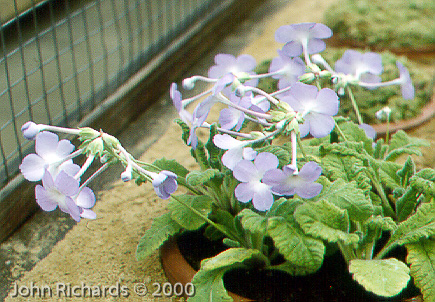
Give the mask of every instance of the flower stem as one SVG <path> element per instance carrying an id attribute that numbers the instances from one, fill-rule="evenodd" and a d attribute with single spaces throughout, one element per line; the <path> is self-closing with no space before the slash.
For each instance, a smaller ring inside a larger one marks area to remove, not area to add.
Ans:
<path id="1" fill-rule="evenodd" d="M 348 85 L 347 88 L 351 102 L 355 112 L 359 124 L 363 124 L 363 120 L 360 114 L 357 103 L 356 102 L 355 98 L 351 89 Z"/>

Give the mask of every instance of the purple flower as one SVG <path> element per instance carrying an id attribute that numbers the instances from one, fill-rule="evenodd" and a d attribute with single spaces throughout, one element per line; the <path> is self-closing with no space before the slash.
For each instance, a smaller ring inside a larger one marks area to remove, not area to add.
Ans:
<path id="1" fill-rule="evenodd" d="M 275 33 L 275 38 L 277 42 L 286 43 L 282 49 L 285 54 L 291 57 L 296 57 L 304 53 L 313 54 L 321 52 L 326 48 L 326 44 L 322 39 L 328 38 L 332 36 L 332 30 L 324 24 L 318 23 L 299 23 L 301 24 L 286 25 L 279 27 Z"/>
<path id="2" fill-rule="evenodd" d="M 271 77 L 275 79 L 279 79 L 278 84 L 278 88 L 281 89 L 288 87 L 298 81 L 298 77 L 302 75 L 305 71 L 305 65 L 301 58 L 298 57 L 292 58 L 286 55 L 285 55 L 283 51 L 278 50 L 279 57 L 275 57 L 271 62 L 269 69 L 269 72 L 272 73 L 278 72 L 280 73 Z"/>
<path id="3" fill-rule="evenodd" d="M 186 123 L 191 123 L 192 121 L 192 115 L 184 109 L 182 102 L 182 96 L 180 92 L 179 93 L 177 85 L 176 83 L 172 83 L 170 87 L 170 98 L 171 98 L 176 109 L 181 119 Z"/>
<path id="4" fill-rule="evenodd" d="M 229 106 L 229 107 L 221 110 L 219 117 L 219 123 L 222 128 L 228 130 L 235 128 L 236 132 L 240 130 L 245 119 L 245 113 L 233 107 Z M 251 109 L 255 110 L 256 109 L 262 111 L 261 109 L 253 105 L 251 101 L 251 96 L 245 96 L 241 98 L 232 93 L 229 98 L 231 102 L 243 108 L 248 109 L 252 107 L 256 107 Z"/>
<path id="5" fill-rule="evenodd" d="M 175 173 L 168 171 L 164 170 L 159 173 L 154 175 L 152 182 L 152 184 L 156 193 L 160 198 L 164 199 L 168 199 L 171 195 L 171 194 L 175 192 L 178 186 L 176 180 L 177 176 Z"/>
<path id="6" fill-rule="evenodd" d="M 337 94 L 332 90 L 328 88 L 324 88 L 319 91 L 315 86 L 305 84 L 298 82 L 291 86 L 287 95 L 281 98 L 281 100 L 289 104 L 293 109 L 301 114 L 304 118 L 304 123 L 299 126 L 300 133 L 301 137 L 305 137 L 308 133 L 317 138 L 323 137 L 329 134 L 333 129 L 335 125 L 334 119 L 331 117 L 338 113 L 339 102 Z"/>
<path id="7" fill-rule="evenodd" d="M 72 160 L 65 160 L 66 157 L 70 155 L 74 148 L 70 141 L 64 140 L 59 141 L 58 135 L 45 131 L 40 133 L 36 137 L 35 148 L 36 154 L 30 154 L 25 157 L 19 167 L 24 177 L 30 181 L 38 181 L 42 179 L 46 170 L 50 172 L 54 177 L 62 170 L 66 171 L 68 175 L 73 175 L 79 171 L 81 168 L 77 165 L 73 164 Z"/>
<path id="8" fill-rule="evenodd" d="M 396 65 L 399 70 L 399 74 L 400 74 L 399 78 L 401 83 L 401 91 L 402 95 L 405 100 L 410 100 L 414 99 L 415 92 L 410 75 L 407 69 L 403 64 L 398 61 L 397 60 Z"/>
<path id="9" fill-rule="evenodd" d="M 191 146 L 194 149 L 196 149 L 198 143 L 198 139 L 196 133 L 196 129 L 204 124 L 210 111 L 212 106 L 218 101 L 214 96 L 209 96 L 202 102 L 197 105 L 193 113 L 192 118 L 192 123 L 190 131 L 190 135 L 188 139 L 187 144 Z"/>
<path id="10" fill-rule="evenodd" d="M 24 137 L 29 140 L 34 140 L 36 136 L 39 132 L 43 130 L 43 126 L 35 123 L 31 121 L 27 121 L 21 128 L 21 130 Z"/>
<path id="11" fill-rule="evenodd" d="M 362 80 L 369 83 L 377 83 L 381 81 L 381 79 L 378 75 L 382 73 L 383 69 L 381 56 L 379 54 L 372 52 L 368 52 L 363 54 L 357 51 L 353 50 L 346 50 L 343 55 L 341 59 L 337 60 L 335 64 L 335 71 L 341 73 L 348 75 L 352 75 L 355 80 Z"/>
<path id="12" fill-rule="evenodd" d="M 208 74 L 209 78 L 216 79 L 220 79 L 215 85 L 213 92 L 215 94 L 219 92 L 224 88 L 230 84 L 233 83 L 236 77 L 243 77 L 248 75 L 256 74 L 252 71 L 256 66 L 256 62 L 254 58 L 250 55 L 245 54 L 240 56 L 236 57 L 230 54 L 217 54 L 214 60 L 216 65 L 213 66 L 209 69 Z M 258 79 L 252 79 L 254 80 L 249 80 L 244 83 L 246 85 L 255 87 L 258 83 Z"/>
<path id="13" fill-rule="evenodd" d="M 359 128 L 363 129 L 365 132 L 366 136 L 374 140 L 376 138 L 377 134 L 374 128 L 370 125 L 363 123 L 359 125 Z"/>
<path id="14" fill-rule="evenodd" d="M 323 187 L 321 184 L 315 182 L 321 174 L 322 170 L 318 164 L 314 162 L 307 162 L 301 169 L 299 173 L 295 173 L 296 169 L 290 165 L 284 166 L 283 169 L 273 169 L 268 171 L 264 174 L 263 181 L 267 185 L 271 186 L 271 190 L 274 194 L 278 195 L 291 196 L 295 194 L 303 198 L 313 198 L 319 194 Z"/>
<path id="15" fill-rule="evenodd" d="M 45 173 L 42 179 L 43 186 L 39 185 L 35 186 L 35 194 L 38 205 L 45 211 L 52 211 L 59 207 L 64 212 L 70 214 L 73 219 L 78 222 L 81 217 L 92 219 L 96 217 L 95 213 L 89 209 L 95 205 L 95 196 L 91 189 L 86 187 L 79 190 L 79 181 L 74 178 L 63 171 L 60 171 L 54 181 L 52 176 L 49 172 Z"/>
<path id="16" fill-rule="evenodd" d="M 276 168 L 279 162 L 277 157 L 271 153 L 264 152 L 258 154 L 254 161 L 244 160 L 240 161 L 234 168 L 233 173 L 234 177 L 241 182 L 235 189 L 235 197 L 241 202 L 246 203 L 252 200 L 253 207 L 260 211 L 265 211 L 269 210 L 273 203 L 274 199 L 269 185 L 265 184 L 261 180 L 266 171 Z"/>
<path id="17" fill-rule="evenodd" d="M 218 79 L 225 75 L 230 73 L 236 75 L 242 73 L 251 73 L 256 66 L 256 61 L 252 56 L 248 55 L 241 55 L 236 58 L 235 56 L 228 54 L 217 54 L 214 59 L 216 65 L 212 66 L 208 72 L 208 77 Z"/>
<path id="18" fill-rule="evenodd" d="M 249 147 L 244 147 L 250 143 L 250 141 L 240 141 L 234 138 L 227 134 L 216 134 L 213 139 L 214 144 L 221 149 L 227 150 L 221 158 L 222 164 L 231 170 L 242 160 L 254 160 L 257 155 L 256 151 Z"/>

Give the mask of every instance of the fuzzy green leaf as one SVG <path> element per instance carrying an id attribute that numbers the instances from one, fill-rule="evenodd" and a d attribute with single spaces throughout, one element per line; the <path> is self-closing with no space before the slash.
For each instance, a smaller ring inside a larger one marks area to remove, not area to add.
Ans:
<path id="1" fill-rule="evenodd" d="M 154 165 L 163 170 L 172 171 L 170 172 L 176 173 L 178 177 L 185 178 L 186 176 L 189 172 L 189 170 L 185 168 L 185 167 L 174 160 L 169 160 L 163 157 L 163 158 L 157 160 L 153 162 L 153 166 Z"/>
<path id="2" fill-rule="evenodd" d="M 403 166 L 394 162 L 382 161 L 383 162 L 379 162 L 379 176 L 381 181 L 386 187 L 391 189 L 392 191 L 396 188 L 401 185 L 401 180 L 397 173 L 401 167 Z"/>
<path id="3" fill-rule="evenodd" d="M 409 183 L 409 179 L 415 174 L 416 170 L 416 168 L 411 156 L 409 156 L 406 161 L 402 168 L 398 171 L 397 172 L 397 176 L 400 177 L 401 182 L 401 186 L 406 187 Z"/>
<path id="4" fill-rule="evenodd" d="M 408 252 L 407 261 L 410 266 L 410 271 L 415 283 L 419 288 L 422 292 L 424 301 L 435 301 L 435 239 L 423 239 L 418 242 L 406 245 L 407 250 Z"/>
<path id="5" fill-rule="evenodd" d="M 267 218 L 255 212 L 250 209 L 243 209 L 237 216 L 241 217 L 241 221 L 243 228 L 253 233 L 263 233 L 267 226 Z"/>
<path id="6" fill-rule="evenodd" d="M 401 197 L 396 200 L 396 213 L 398 221 L 403 221 L 407 219 L 413 212 L 417 204 L 418 191 L 412 187 L 408 187 L 405 191 Z"/>
<path id="7" fill-rule="evenodd" d="M 359 240 L 359 236 L 355 234 L 348 234 L 350 224 L 348 215 L 346 210 L 341 209 L 325 200 L 319 200 L 321 201 L 305 203 L 297 208 L 294 214 L 297 221 L 306 234 L 331 242 L 342 242 L 345 244 L 357 243 Z"/>
<path id="8" fill-rule="evenodd" d="M 187 142 L 190 135 L 190 128 L 185 122 L 178 118 L 176 120 L 175 118 L 175 123 L 176 123 L 181 127 L 182 133 L 182 138 L 185 144 L 187 145 Z"/>
<path id="9" fill-rule="evenodd" d="M 406 264 L 394 258 L 388 258 L 390 259 L 372 260 L 365 260 L 355 259 L 350 261 L 349 272 L 353 274 L 353 278 L 367 290 L 377 295 L 387 297 L 392 297 L 398 295 L 407 285 L 410 279 L 409 269 Z"/>
<path id="10" fill-rule="evenodd" d="M 188 230 L 197 230 L 206 223 L 204 219 L 176 200 L 172 199 L 168 205 L 168 208 L 171 212 L 171 218 L 184 228 Z M 212 204 L 212 200 L 207 196 L 201 195 L 197 196 L 191 195 L 181 195 L 176 198 L 190 205 L 194 208 L 200 212 L 201 212 L 206 218 L 211 211 Z"/>
<path id="11" fill-rule="evenodd" d="M 304 275 L 313 273 L 319 269 L 323 261 L 325 251 L 325 247 L 322 241 L 305 235 L 300 228 L 287 222 L 282 217 L 273 217 L 268 220 L 268 226 L 267 231 L 270 237 L 273 239 L 275 246 L 283 256 L 289 263 L 293 270 L 291 274 L 298 275 Z"/>
<path id="12" fill-rule="evenodd" d="M 304 203 L 302 199 L 295 197 L 288 199 L 287 199 L 283 197 L 275 201 L 274 202 L 270 210 L 266 213 L 266 217 L 271 217 L 276 216 L 283 217 L 286 221 L 290 223 L 294 223 L 296 222 L 294 218 L 294 212 L 298 206 Z"/>
<path id="13" fill-rule="evenodd" d="M 399 224 L 397 229 L 391 236 L 387 245 L 394 243 L 400 244 L 400 245 L 417 242 L 421 239 L 429 237 L 435 235 L 435 204 L 433 201 L 429 203 L 423 203 L 417 210 L 415 214 L 411 216 L 406 220 Z"/>
<path id="14" fill-rule="evenodd" d="M 192 171 L 186 176 L 186 180 L 189 185 L 194 186 L 203 185 L 214 178 L 219 177 L 217 178 L 222 178 L 224 174 L 215 169 L 208 169 L 204 171 Z"/>
<path id="15" fill-rule="evenodd" d="M 373 150 L 372 143 L 373 145 L 373 140 L 368 137 L 363 129 L 353 122 L 342 122 L 344 123 L 340 123 L 340 128 L 343 133 L 348 141 L 358 142 L 362 142 L 365 150 L 370 154 L 373 154 Z"/>
<path id="16" fill-rule="evenodd" d="M 230 248 L 212 258 L 206 259 L 201 262 L 201 268 L 195 275 L 192 280 L 195 287 L 195 295 L 189 298 L 189 301 L 198 302 L 208 301 L 215 302 L 232 301 L 232 298 L 228 294 L 224 286 L 223 279 L 223 275 L 228 271 L 235 268 L 244 267 L 244 261 L 253 259 L 260 262 L 264 260 L 262 255 L 258 250 L 241 248 Z"/>
<path id="17" fill-rule="evenodd" d="M 370 198 L 367 197 L 362 190 L 357 187 L 356 182 L 347 182 L 342 179 L 335 180 L 330 186 L 326 187 L 324 186 L 322 191 L 320 195 L 315 199 L 317 200 L 324 199 L 338 207 L 347 211 L 350 219 L 357 221 L 364 221 L 370 217 L 374 212 L 374 208 L 371 202 Z"/>
<path id="18" fill-rule="evenodd" d="M 166 213 L 159 217 L 155 218 L 153 222 L 151 227 L 146 231 L 144 235 L 139 241 L 136 252 L 136 257 L 138 260 L 142 260 L 149 256 L 163 244 L 170 236 L 174 235 L 180 231 L 182 227 L 172 219 L 170 213 Z"/>
<path id="19" fill-rule="evenodd" d="M 334 154 L 326 154 L 322 159 L 322 164 L 323 172 L 329 179 L 333 181 L 341 179 L 347 181 L 347 182 L 356 181 L 360 189 L 364 190 L 365 194 L 369 194 L 371 187 L 371 182 L 366 172 L 367 168 L 362 160 L 352 156 L 345 156 Z"/>
<path id="20" fill-rule="evenodd" d="M 214 136 L 218 133 L 216 124 L 215 123 L 211 125 L 210 130 L 209 139 L 206 144 L 205 146 L 208 152 L 209 156 L 209 162 L 211 167 L 216 169 L 220 169 L 221 167 L 220 156 L 222 152 L 222 150 L 216 146 L 213 142 L 213 140 Z"/>
<path id="21" fill-rule="evenodd" d="M 435 170 L 433 169 L 427 168 L 421 170 L 414 175 L 410 180 L 410 185 L 421 193 L 435 197 Z"/>
<path id="22" fill-rule="evenodd" d="M 400 130 L 392 135 L 389 148 L 389 153 L 386 155 L 385 160 L 393 161 L 397 159 L 400 155 L 404 154 L 413 155 L 413 154 L 418 155 L 422 155 L 420 147 L 424 146 L 428 146 L 427 141 L 417 138 L 408 136 L 404 131 Z"/>

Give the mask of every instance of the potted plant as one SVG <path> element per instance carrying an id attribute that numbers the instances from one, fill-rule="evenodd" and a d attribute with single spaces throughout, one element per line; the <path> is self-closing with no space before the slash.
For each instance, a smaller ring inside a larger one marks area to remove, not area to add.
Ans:
<path id="1" fill-rule="evenodd" d="M 334 36 L 331 40 L 332 44 L 359 47 L 368 47 L 373 50 L 388 50 L 398 53 L 406 54 L 412 57 L 432 53 L 435 49 L 434 29 L 432 25 L 435 12 L 435 4 L 431 1 L 418 1 L 382 0 L 368 1 L 360 0 L 356 1 L 346 0 L 331 5 L 324 14 L 324 23 L 334 31 Z"/>
<path id="2" fill-rule="evenodd" d="M 333 69 L 319 54 L 325 49 L 324 40 L 333 34 L 327 26 L 317 23 L 304 23 L 280 27 L 276 33 L 276 40 L 285 44 L 265 74 L 254 74 L 255 60 L 250 56 L 217 55 L 207 77 L 193 76 L 182 81 L 184 89 L 193 89 L 197 81 L 210 82 L 210 87 L 190 98 L 184 100 L 175 82 L 170 89 L 170 96 L 180 116 L 176 121 L 182 130 L 182 138 L 189 147 L 200 168 L 192 171 L 173 160 L 162 158 L 150 164 L 136 160 L 113 136 L 90 128 L 70 129 L 28 122 L 22 128 L 24 137 L 35 140 L 36 154 L 26 155 L 20 167 L 25 179 L 43 182 L 35 188 L 36 200 L 43 210 L 50 211 L 58 207 L 78 222 L 83 218 L 93 219 L 96 215 L 91 209 L 95 203 L 95 196 L 86 185 L 109 165 L 119 162 L 126 168 L 121 175 L 122 181 L 150 182 L 160 198 L 169 199 L 168 212 L 157 218 L 139 242 L 136 255 L 139 260 L 146 257 L 174 236 L 197 230 L 212 242 L 223 244 L 224 248 L 202 261 L 191 282 L 194 289 L 189 298 L 193 301 L 226 301 L 231 299 L 224 285 L 224 278 L 236 270 L 252 269 L 258 271 L 277 272 L 293 278 L 312 275 L 325 268 L 325 259 L 335 253 L 344 268 L 343 276 L 351 277 L 367 291 L 378 297 L 393 297 L 398 295 L 410 284 L 411 276 L 427 302 L 435 299 L 434 272 L 432 268 L 435 226 L 435 169 L 416 170 L 412 156 L 421 154 L 420 147 L 427 144 L 400 131 L 376 140 L 374 129 L 363 121 L 352 93 L 355 86 L 373 89 L 393 85 L 400 85 L 404 99 L 413 100 L 414 88 L 408 72 L 401 62 L 396 63 L 400 76 L 394 80 L 382 82 L 379 76 L 382 72 L 382 60 L 378 54 L 347 51 Z M 357 117 L 356 121 L 337 115 L 340 104 L 340 95 L 348 94 Z M 277 90 L 268 93 L 257 87 L 258 80 L 266 77 L 278 78 Z M 75 152 L 73 145 L 50 131 L 77 135 L 82 143 Z M 87 181 L 80 178 L 97 157 L 103 164 Z M 225 105 L 216 121 L 210 123 L 206 121 L 212 107 L 217 103 Z M 203 127 L 209 134 L 207 142 L 202 142 L 196 133 Z M 72 159 L 82 154 L 87 158 L 81 167 L 73 163 Z M 388 107 L 377 113 L 388 121 L 391 113 Z M 406 247 L 407 255 L 394 256 L 398 247 Z M 192 102 L 198 102 L 192 114 L 185 107 Z M 332 82 L 332 88 L 322 88 L 323 82 Z M 179 185 L 185 193 L 175 194 Z"/>

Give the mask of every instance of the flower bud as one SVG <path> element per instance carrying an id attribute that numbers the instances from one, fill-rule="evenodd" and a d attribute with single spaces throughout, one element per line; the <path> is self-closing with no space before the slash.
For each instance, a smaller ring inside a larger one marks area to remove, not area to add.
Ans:
<path id="1" fill-rule="evenodd" d="M 195 85 L 195 80 L 192 76 L 191 78 L 187 78 L 182 81 L 182 85 L 184 89 L 189 90 L 193 89 Z"/>
<path id="2" fill-rule="evenodd" d="M 39 132 L 43 130 L 43 126 L 39 124 L 35 124 L 35 123 L 31 121 L 27 121 L 21 128 L 21 130 L 24 137 L 29 140 L 34 140 L 36 136 Z"/>
<path id="3" fill-rule="evenodd" d="M 123 182 L 127 182 L 131 180 L 132 178 L 132 169 L 131 165 L 128 165 L 125 171 L 121 173 L 121 178 Z"/>
<path id="4" fill-rule="evenodd" d="M 306 73 L 304 74 L 300 76 L 299 75 L 299 80 L 300 82 L 308 84 L 314 81 L 316 77 L 315 76 L 313 73 Z"/>

